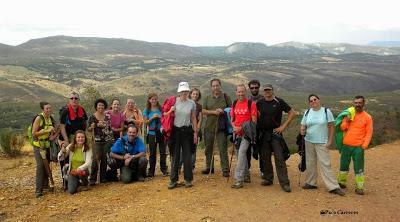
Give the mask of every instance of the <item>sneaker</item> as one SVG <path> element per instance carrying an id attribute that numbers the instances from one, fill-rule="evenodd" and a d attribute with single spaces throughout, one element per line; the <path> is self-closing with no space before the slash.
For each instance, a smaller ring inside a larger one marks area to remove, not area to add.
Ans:
<path id="1" fill-rule="evenodd" d="M 170 174 L 166 171 L 164 171 L 163 173 L 162 171 L 162 176 L 165 177 L 169 175 Z M 153 176 L 154 176 L 154 175 L 153 174 Z"/>
<path id="2" fill-rule="evenodd" d="M 229 177 L 229 171 L 223 171 L 223 177 Z"/>
<path id="3" fill-rule="evenodd" d="M 269 186 L 273 184 L 273 182 L 269 180 L 265 180 L 263 179 L 261 183 L 262 186 Z"/>
<path id="4" fill-rule="evenodd" d="M 364 190 L 362 189 L 356 188 L 355 191 L 356 194 L 360 195 L 364 195 Z"/>
<path id="5" fill-rule="evenodd" d="M 142 176 L 139 176 L 138 178 L 138 182 L 144 182 L 145 180 L 146 179 Z"/>
<path id="6" fill-rule="evenodd" d="M 95 186 L 96 184 L 96 182 L 94 181 L 90 181 L 89 184 L 91 186 Z"/>
<path id="7" fill-rule="evenodd" d="M 282 190 L 289 193 L 290 191 L 291 193 L 291 189 L 290 185 L 283 185 L 282 188 Z"/>
<path id="8" fill-rule="evenodd" d="M 177 187 L 178 185 L 178 183 L 177 182 L 173 182 L 171 181 L 168 186 L 168 189 L 173 189 Z"/>
<path id="9" fill-rule="evenodd" d="M 251 183 L 251 181 L 250 176 L 247 176 L 244 178 L 244 182 L 247 183 Z"/>
<path id="10" fill-rule="evenodd" d="M 334 194 L 341 196 L 345 196 L 345 194 L 340 188 L 337 188 L 335 189 L 328 192 Z"/>
<path id="11" fill-rule="evenodd" d="M 341 189 L 345 189 L 346 187 L 346 185 L 339 183 L 339 185 Z"/>
<path id="12" fill-rule="evenodd" d="M 317 189 L 317 186 L 311 185 L 306 183 L 302 188 L 305 189 Z"/>
<path id="13" fill-rule="evenodd" d="M 236 182 L 230 186 L 232 187 L 230 188 L 237 189 L 243 188 L 243 183 L 239 182 Z"/>
<path id="14" fill-rule="evenodd" d="M 210 169 L 205 169 L 200 172 L 203 174 L 209 174 L 210 173 Z M 215 174 L 214 173 L 214 169 L 211 169 L 211 173 Z"/>
<path id="15" fill-rule="evenodd" d="M 185 181 L 185 187 L 188 188 L 193 187 L 193 184 L 189 181 Z"/>
<path id="16" fill-rule="evenodd" d="M 156 175 L 154 173 L 148 172 L 147 175 L 147 177 L 154 177 Z"/>

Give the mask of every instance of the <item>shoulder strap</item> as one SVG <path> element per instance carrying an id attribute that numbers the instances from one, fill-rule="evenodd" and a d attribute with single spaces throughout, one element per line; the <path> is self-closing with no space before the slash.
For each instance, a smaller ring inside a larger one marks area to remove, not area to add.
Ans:
<path id="1" fill-rule="evenodd" d="M 251 117 L 251 110 L 252 100 L 248 99 L 248 110 L 250 114 Z"/>
<path id="2" fill-rule="evenodd" d="M 305 116 L 306 118 L 309 113 L 310 109 L 308 109 L 305 114 Z"/>
<path id="3" fill-rule="evenodd" d="M 326 106 L 325 108 L 324 106 L 325 110 L 324 109 L 325 113 L 326 121 L 328 122 L 327 110 Z"/>
<path id="4" fill-rule="evenodd" d="M 128 151 L 128 145 L 124 138 L 122 137 L 120 138 L 122 143 L 123 143 L 126 154 Z"/>
<path id="5" fill-rule="evenodd" d="M 231 108 L 233 113 L 233 117 L 231 121 L 234 122 L 235 120 L 235 108 L 238 100 L 237 99 L 233 102 L 232 107 L 233 108 Z"/>

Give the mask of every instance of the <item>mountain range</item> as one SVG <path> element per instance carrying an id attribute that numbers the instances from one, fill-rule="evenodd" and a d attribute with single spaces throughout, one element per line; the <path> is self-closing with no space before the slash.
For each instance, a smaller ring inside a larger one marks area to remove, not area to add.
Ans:
<path id="1" fill-rule="evenodd" d="M 84 37 L 54 36 L 38 39 L 33 39 L 16 46 L 0 45 L 0 101 L 13 102 L 28 101 L 32 98 L 43 98 L 43 95 L 49 95 L 48 99 L 61 98 L 71 89 L 81 91 L 90 86 L 96 87 L 102 92 L 130 96 L 142 96 L 153 90 L 165 95 L 174 93 L 177 82 L 185 80 L 204 91 L 209 90 L 208 81 L 212 78 L 221 78 L 227 90 L 233 93 L 234 85 L 256 78 L 263 82 L 273 83 L 277 89 L 290 92 L 333 94 L 343 94 L 400 90 L 400 47 L 344 44 L 336 43 L 311 43 L 289 42 L 274 45 L 252 42 L 239 42 L 226 46 L 195 47 L 166 43 L 158 43 L 134 40 Z"/>

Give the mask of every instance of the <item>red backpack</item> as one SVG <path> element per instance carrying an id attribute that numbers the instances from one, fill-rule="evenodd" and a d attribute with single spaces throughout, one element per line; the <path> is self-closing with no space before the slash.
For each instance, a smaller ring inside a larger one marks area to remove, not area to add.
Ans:
<path id="1" fill-rule="evenodd" d="M 164 100 L 161 110 L 162 111 L 161 124 L 162 132 L 164 137 L 164 141 L 167 143 L 171 136 L 175 114 L 174 112 L 170 113 L 169 115 L 165 116 L 164 113 L 169 111 L 171 108 L 171 107 L 175 105 L 176 100 L 176 96 L 171 96 L 167 98 Z"/>

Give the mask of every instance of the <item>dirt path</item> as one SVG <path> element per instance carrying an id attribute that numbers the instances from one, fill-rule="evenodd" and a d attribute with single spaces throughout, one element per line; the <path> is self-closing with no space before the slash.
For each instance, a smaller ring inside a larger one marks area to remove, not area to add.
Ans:
<path id="1" fill-rule="evenodd" d="M 92 189 L 72 195 L 62 192 L 59 186 L 55 194 L 46 193 L 43 198 L 38 199 L 34 198 L 34 181 L 35 163 L 32 155 L 27 153 L 25 157 L 14 159 L 0 158 L 0 220 L 11 221 L 375 221 L 400 221 L 400 167 L 399 154 L 400 141 L 391 144 L 383 145 L 366 151 L 366 196 L 359 196 L 354 193 L 354 187 L 351 182 L 344 197 L 329 194 L 321 180 L 319 180 L 319 189 L 311 191 L 302 190 L 298 185 L 297 155 L 293 155 L 288 161 L 289 178 L 291 179 L 292 193 L 286 193 L 282 191 L 276 181 L 274 185 L 269 187 L 262 187 L 257 165 L 253 159 L 252 176 L 252 184 L 246 184 L 243 189 L 235 190 L 230 188 L 232 180 L 228 183 L 221 175 L 220 171 L 209 177 L 200 174 L 200 170 L 204 163 L 202 150 L 198 155 L 198 164 L 194 178 L 194 187 L 189 189 L 179 188 L 172 190 L 167 189 L 169 178 L 158 175 L 152 180 L 142 183 L 134 183 L 130 184 L 112 183 L 96 186 Z M 331 155 L 334 172 L 337 172 L 339 154 L 332 150 Z M 56 176 L 57 184 L 61 185 L 60 176 L 52 170 Z M 329 210 L 331 215 L 321 215 L 321 211 Z M 354 175 L 352 171 L 348 181 L 354 181 Z M 349 214 L 333 215 L 334 212 L 344 212 Z"/>

